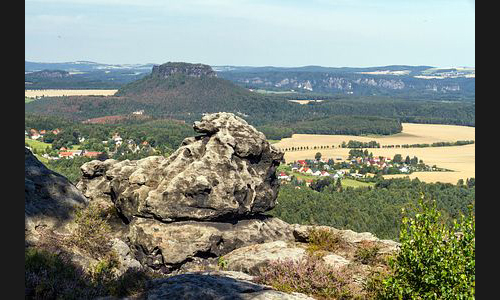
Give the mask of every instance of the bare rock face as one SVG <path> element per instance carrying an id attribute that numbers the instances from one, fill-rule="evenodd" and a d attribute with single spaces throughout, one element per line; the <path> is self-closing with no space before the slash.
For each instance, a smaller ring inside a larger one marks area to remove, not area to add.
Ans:
<path id="1" fill-rule="evenodd" d="M 83 165 L 81 169 L 83 173 L 82 180 L 78 185 L 87 197 L 100 199 L 104 202 L 108 198 L 128 221 L 132 221 L 134 216 L 152 218 L 165 222 L 192 220 L 202 221 L 236 219 L 257 213 L 262 213 L 274 207 L 278 190 L 278 182 L 274 172 L 284 155 L 267 142 L 264 135 L 251 126 L 247 122 L 231 113 L 217 113 L 204 116 L 201 121 L 194 123 L 193 128 L 202 135 L 185 139 L 179 149 L 168 158 L 155 156 L 135 161 L 119 161 L 108 160 L 101 162 L 94 161 Z"/>
<path id="2" fill-rule="evenodd" d="M 215 71 L 208 65 L 202 64 L 193 64 L 177 62 L 169 62 L 161 65 L 153 66 L 152 72 L 152 76 L 166 78 L 175 74 L 183 74 L 188 76 L 197 77 L 205 76 L 212 77 L 216 77 L 217 75 Z"/>

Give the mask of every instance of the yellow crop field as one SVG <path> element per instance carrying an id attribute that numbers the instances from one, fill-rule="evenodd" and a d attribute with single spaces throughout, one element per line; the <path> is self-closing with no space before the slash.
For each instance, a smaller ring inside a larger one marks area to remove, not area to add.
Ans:
<path id="1" fill-rule="evenodd" d="M 87 89 L 79 90 L 57 89 L 49 89 L 45 90 L 25 90 L 25 97 L 32 98 L 45 96 L 46 97 L 69 96 L 111 96 L 115 94 L 117 90 L 116 89 L 110 90 L 95 90 Z"/>
<path id="2" fill-rule="evenodd" d="M 294 147 L 309 147 L 309 150 L 295 151 L 285 151 L 285 158 L 286 162 L 302 159 L 313 159 L 317 151 L 321 153 L 323 158 L 338 158 L 347 159 L 350 149 L 338 147 L 345 141 L 354 140 L 363 142 L 376 141 L 382 146 L 387 145 L 394 145 L 442 142 L 454 142 L 460 140 L 475 140 L 475 127 L 427 124 L 418 124 L 402 123 L 403 131 L 398 134 L 387 136 L 360 136 L 338 135 L 317 135 L 295 134 L 290 138 L 286 138 L 272 145 L 278 148 L 284 149 Z M 455 184 L 460 179 L 475 177 L 475 144 L 460 146 L 437 147 L 415 148 L 374 148 L 368 150 L 377 156 L 392 157 L 396 154 L 401 154 L 404 158 L 408 155 L 411 157 L 415 156 L 423 160 L 425 164 L 453 170 L 455 172 L 422 172 L 409 175 L 395 175 L 385 176 L 385 178 L 407 176 L 413 178 L 418 177 L 421 181 L 432 182 L 447 182 Z M 315 146 L 317 147 L 329 145 L 330 149 L 311 149 Z"/>

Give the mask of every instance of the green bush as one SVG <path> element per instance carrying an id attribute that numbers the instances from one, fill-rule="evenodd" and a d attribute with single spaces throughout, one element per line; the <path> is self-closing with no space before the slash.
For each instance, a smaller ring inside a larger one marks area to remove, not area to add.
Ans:
<path id="1" fill-rule="evenodd" d="M 471 205 L 467 216 L 461 215 L 460 221 L 455 220 L 453 226 L 446 225 L 436 207 L 436 202 L 424 202 L 422 198 L 419 202 L 419 208 L 413 218 L 403 211 L 402 225 L 400 233 L 401 248 L 397 255 L 388 261 L 392 272 L 383 282 L 384 288 L 380 294 L 380 298 L 387 299 L 473 299 L 475 295 L 475 218 Z"/>
<path id="2" fill-rule="evenodd" d="M 111 249 L 110 235 L 111 231 L 110 225 L 108 223 L 106 217 L 106 211 L 102 209 L 97 203 L 91 203 L 86 207 L 76 212 L 75 222 L 77 226 L 73 234 L 72 239 L 73 243 L 80 249 L 84 249 L 95 258 L 99 259 L 107 257 Z"/>

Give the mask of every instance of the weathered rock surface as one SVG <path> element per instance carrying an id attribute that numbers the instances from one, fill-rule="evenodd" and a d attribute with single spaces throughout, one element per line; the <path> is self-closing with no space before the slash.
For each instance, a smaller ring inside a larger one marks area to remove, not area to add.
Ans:
<path id="1" fill-rule="evenodd" d="M 134 216 L 153 218 L 165 222 L 189 220 L 200 220 L 205 221 L 214 220 L 235 219 L 269 210 L 275 206 L 278 187 L 275 171 L 283 157 L 283 153 L 279 151 L 267 142 L 264 135 L 248 124 L 242 119 L 230 113 L 217 113 L 204 116 L 201 121 L 195 123 L 193 128 L 203 135 L 185 139 L 179 149 L 168 158 L 157 156 L 134 161 L 119 161 L 107 160 L 103 162 L 94 161 L 83 165 L 81 169 L 83 173 L 82 179 L 78 186 L 88 197 L 105 200 L 107 195 L 123 216 L 130 222 Z"/>
<path id="2" fill-rule="evenodd" d="M 252 282 L 252 277 L 243 273 L 237 272 L 220 272 L 208 272 L 188 273 L 161 279 L 154 280 L 148 290 L 147 300 L 162 299 L 187 299 L 234 300 L 232 299 L 243 300 L 249 299 L 258 300 L 284 299 L 291 300 L 311 300 L 315 299 L 300 293 L 285 293 L 274 290 L 270 287 Z"/>
<path id="3" fill-rule="evenodd" d="M 293 236 L 288 224 L 276 218 L 268 218 L 244 220 L 240 220 L 236 224 L 216 222 L 201 222 L 189 221 L 166 224 L 152 219 L 138 218 L 130 224 L 129 240 L 136 257 L 144 264 L 154 269 L 160 269 L 166 272 L 170 272 L 182 265 L 198 258 L 205 259 L 218 257 L 244 246 L 263 243 L 277 240 L 284 241 L 293 241 Z"/>
<path id="4" fill-rule="evenodd" d="M 239 248 L 225 255 L 224 258 L 227 264 L 227 270 L 244 272 L 253 275 L 258 275 L 261 268 L 266 266 L 271 262 L 280 260 L 281 261 L 291 260 L 296 261 L 305 258 L 308 254 L 306 250 L 306 244 L 297 243 L 278 240 L 279 241 L 268 242 L 260 244 L 255 244 L 248 246 Z M 339 255 L 329 253 L 322 257 L 323 261 L 328 265 L 334 268 L 340 268 L 348 265 L 351 261 Z"/>
<path id="5" fill-rule="evenodd" d="M 88 203 L 87 199 L 68 179 L 61 175 L 46 168 L 31 152 L 28 148 L 25 148 L 25 226 L 26 240 L 36 239 L 38 229 L 66 231 L 66 226 L 72 221 L 75 210 L 85 207 Z"/>

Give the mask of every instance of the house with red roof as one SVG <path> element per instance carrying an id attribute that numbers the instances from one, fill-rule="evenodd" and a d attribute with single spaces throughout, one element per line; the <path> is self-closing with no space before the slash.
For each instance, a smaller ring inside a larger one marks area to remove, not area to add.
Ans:
<path id="1" fill-rule="evenodd" d="M 289 180 L 290 178 L 286 173 L 282 172 L 281 171 L 278 177 L 278 179 L 280 179 Z"/>
<path id="2" fill-rule="evenodd" d="M 89 151 L 85 151 L 83 154 L 83 156 L 88 157 L 92 157 L 96 158 L 97 157 L 101 154 L 103 153 L 101 152 L 95 152 Z"/>
<path id="3" fill-rule="evenodd" d="M 59 157 L 64 158 L 72 158 L 74 157 L 74 153 L 72 152 L 59 152 Z"/>

